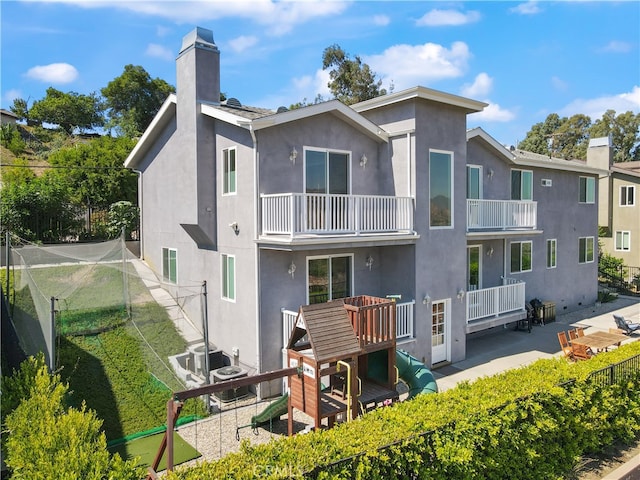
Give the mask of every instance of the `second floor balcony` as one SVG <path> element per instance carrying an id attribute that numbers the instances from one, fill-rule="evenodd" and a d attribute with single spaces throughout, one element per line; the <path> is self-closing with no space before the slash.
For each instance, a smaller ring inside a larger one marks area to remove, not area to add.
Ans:
<path id="1" fill-rule="evenodd" d="M 467 199 L 467 231 L 476 231 L 535 230 L 537 227 L 537 203 L 533 201 L 507 200 L 499 200 Z"/>
<path id="2" fill-rule="evenodd" d="M 283 193 L 261 195 L 261 204 L 262 218 L 261 223 L 262 235 L 285 235 L 291 237 L 310 235 L 367 235 L 400 233 L 413 234 L 414 226 L 414 199 L 409 197 L 362 195 Z"/>

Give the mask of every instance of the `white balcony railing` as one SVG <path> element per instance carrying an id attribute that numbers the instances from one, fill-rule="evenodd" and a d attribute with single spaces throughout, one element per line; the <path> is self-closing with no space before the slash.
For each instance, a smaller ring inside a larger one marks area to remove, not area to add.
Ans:
<path id="1" fill-rule="evenodd" d="M 468 291 L 466 296 L 467 304 L 467 323 L 471 321 L 483 318 L 497 316 L 501 314 L 523 310 L 525 307 L 525 282 L 512 283 L 501 286 L 471 291 Z"/>
<path id="2" fill-rule="evenodd" d="M 408 197 L 314 194 L 287 193 L 261 195 L 262 215 L 262 235 L 283 234 L 293 236 L 308 234 L 356 234 L 401 232 L 412 232 L 414 227 L 413 220 L 413 199 Z"/>
<path id="3" fill-rule="evenodd" d="M 532 201 L 467 199 L 467 230 L 484 229 L 502 230 L 515 229 L 535 229 L 537 224 L 537 203 Z"/>

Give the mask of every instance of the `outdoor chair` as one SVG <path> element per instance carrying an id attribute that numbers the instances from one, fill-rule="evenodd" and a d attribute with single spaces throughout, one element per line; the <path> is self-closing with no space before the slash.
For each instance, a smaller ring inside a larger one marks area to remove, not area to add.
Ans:
<path id="1" fill-rule="evenodd" d="M 624 319 L 624 317 L 617 315 L 613 315 L 617 328 L 623 331 L 624 334 L 629 335 L 639 330 L 640 328 L 640 323 L 632 323 Z"/>
<path id="2" fill-rule="evenodd" d="M 572 349 L 574 358 L 580 360 L 587 360 L 591 358 L 592 354 L 590 350 L 587 346 L 579 344 L 573 344 Z"/>
<path id="3" fill-rule="evenodd" d="M 584 335 L 584 328 L 582 327 L 576 327 L 575 331 L 577 335 L 577 337 L 583 337 Z"/>
<path id="4" fill-rule="evenodd" d="M 621 329 L 617 328 L 609 328 L 609 333 L 618 334 L 624 334 L 624 333 Z M 617 347 L 621 346 L 621 342 L 617 342 L 619 343 L 613 344 Z"/>
<path id="5" fill-rule="evenodd" d="M 558 333 L 558 339 L 563 353 L 566 358 L 572 360 L 574 359 L 572 346 L 569 343 L 567 339 L 566 333 L 563 331 Z"/>
<path id="6" fill-rule="evenodd" d="M 569 330 L 569 340 L 574 340 L 578 338 L 578 334 L 576 330 Z"/>

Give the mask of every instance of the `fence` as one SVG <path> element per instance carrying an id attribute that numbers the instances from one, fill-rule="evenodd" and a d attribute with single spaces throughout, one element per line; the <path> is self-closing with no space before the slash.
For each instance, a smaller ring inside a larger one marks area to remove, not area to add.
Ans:
<path id="1" fill-rule="evenodd" d="M 628 266 L 622 265 L 617 267 L 611 267 L 604 269 L 599 268 L 598 274 L 599 276 L 599 281 L 609 287 L 626 294 L 633 295 L 640 295 L 640 267 Z"/>

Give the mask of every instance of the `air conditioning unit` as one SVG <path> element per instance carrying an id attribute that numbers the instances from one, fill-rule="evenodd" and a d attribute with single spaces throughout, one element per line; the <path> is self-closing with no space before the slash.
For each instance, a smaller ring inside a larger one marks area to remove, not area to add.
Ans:
<path id="1" fill-rule="evenodd" d="M 551 187 L 552 185 L 552 180 L 550 179 L 542 179 L 541 181 L 541 185 L 544 187 Z"/>
<path id="2" fill-rule="evenodd" d="M 248 372 L 240 367 L 231 365 L 233 366 L 226 366 L 215 370 L 211 373 L 214 383 L 218 383 L 247 376 Z M 224 402 L 228 402 L 238 398 L 242 398 L 248 394 L 248 386 L 242 386 L 244 387 L 232 388 L 213 394 L 221 401 Z"/>
<path id="3" fill-rule="evenodd" d="M 205 372 L 206 368 L 205 347 L 204 343 L 202 343 L 188 346 L 188 351 L 193 355 L 193 372 L 201 376 L 206 377 L 207 373 Z M 212 370 L 219 368 L 224 365 L 223 356 L 223 352 L 220 350 L 209 349 L 209 369 Z"/>

